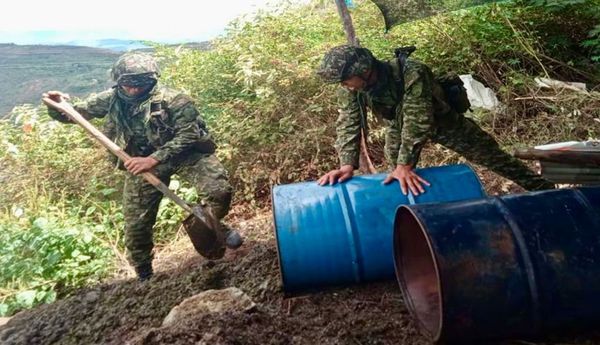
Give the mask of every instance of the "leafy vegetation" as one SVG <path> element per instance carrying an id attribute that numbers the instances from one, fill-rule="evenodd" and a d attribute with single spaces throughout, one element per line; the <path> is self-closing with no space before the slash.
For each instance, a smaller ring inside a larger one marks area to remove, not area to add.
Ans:
<path id="1" fill-rule="evenodd" d="M 334 120 L 337 115 L 334 96 L 335 87 L 323 85 L 314 74 L 324 51 L 335 45 L 344 43 L 345 38 L 336 12 L 332 5 L 316 2 L 300 10 L 290 10 L 280 14 L 264 13 L 257 21 L 232 23 L 227 35 L 213 43 L 213 49 L 208 52 L 177 51 L 166 49 L 159 52 L 166 62 L 165 81 L 173 86 L 185 89 L 198 99 L 211 128 L 219 137 L 221 145 L 220 155 L 227 163 L 234 176 L 239 197 L 250 202 L 263 199 L 269 194 L 269 185 L 313 178 L 337 163 L 332 146 Z M 397 26 L 387 34 L 383 33 L 383 20 L 376 6 L 367 1 L 358 2 L 353 14 L 357 33 L 363 45 L 370 48 L 381 59 L 390 59 L 394 47 L 413 44 L 419 48 L 414 56 L 430 65 L 439 73 L 451 70 L 463 73 L 473 73 L 501 92 L 505 102 L 510 102 L 532 82 L 530 76 L 548 76 L 563 80 L 584 80 L 594 87 L 598 82 L 598 67 L 592 63 L 593 52 L 581 45 L 598 21 L 593 10 L 599 1 L 587 1 L 549 11 L 543 6 L 533 6 L 529 3 L 505 3 L 469 9 Z M 374 121 L 371 138 L 376 163 L 382 164 L 383 133 Z M 511 120 L 505 126 L 521 128 L 517 114 L 506 114 Z M 539 137 L 520 137 L 521 143 L 534 143 Z M 552 140 L 565 139 L 566 132 L 559 135 L 549 134 Z M 435 157 L 426 158 L 424 164 L 440 163 Z M 496 115 L 492 114 L 490 120 L 498 130 Z"/>
<path id="2" fill-rule="evenodd" d="M 123 218 L 118 191 L 122 188 L 122 180 L 113 177 L 123 174 L 114 168 L 105 157 L 107 153 L 84 134 L 80 127 L 63 125 L 53 121 L 41 109 L 25 106 L 16 108 L 9 118 L 0 122 L 0 131 L 3 135 L 0 144 L 0 182 L 3 187 L 0 204 L 6 206 L 0 213 L 0 240 L 4 245 L 0 247 L 0 317 L 39 303 L 50 302 L 71 292 L 76 288 L 96 283 L 101 279 L 127 268 L 122 236 Z M 183 219 L 184 213 L 165 199 L 161 202 L 156 225 L 156 240 L 159 245 L 170 240 L 174 231 L 173 226 Z M 176 176 L 169 186 L 188 202 L 194 202 L 197 198 L 196 190 L 178 182 Z"/>
<path id="3" fill-rule="evenodd" d="M 38 303 L 43 302 L 47 303 L 56 300 L 58 291 L 64 294 L 77 287 L 95 283 L 113 270 L 110 247 L 100 239 L 107 230 L 101 225 L 88 224 L 78 217 L 67 218 L 63 220 L 39 216 L 34 219 L 21 219 L 17 222 L 0 224 L 0 239 L 4 244 L 0 250 L 0 284 L 3 288 L 3 300 L 0 304 L 0 315 L 6 315 L 23 308 L 29 308 Z M 17 214 L 22 210 L 17 208 L 13 210 Z"/>
<path id="4" fill-rule="evenodd" d="M 203 51 L 160 46 L 155 49 L 163 64 L 163 82 L 186 91 L 195 98 L 220 145 L 218 154 L 230 170 L 236 190 L 236 202 L 259 207 L 267 205 L 271 185 L 313 178 L 338 164 L 333 147 L 336 111 L 334 86 L 323 85 L 314 73 L 324 52 L 332 46 L 344 43 L 345 38 L 334 5 L 328 2 L 317 0 L 302 7 L 285 7 L 274 13 L 261 13 L 253 20 L 239 20 L 231 24 L 225 35 L 214 41 L 211 50 Z M 546 76 L 562 80 L 585 81 L 591 89 L 598 85 L 600 77 L 598 62 L 600 39 L 598 11 L 600 0 L 554 1 L 517 1 L 477 7 L 400 25 L 384 34 L 382 16 L 371 2 L 363 0 L 352 11 L 358 36 L 381 59 L 391 58 L 394 47 L 413 44 L 419 47 L 414 56 L 430 65 L 439 73 L 449 70 L 475 74 L 498 92 L 506 107 L 504 112 L 476 114 L 480 123 L 506 147 L 600 137 L 600 96 L 596 93 L 577 93 L 538 89 L 533 82 L 533 77 Z M 19 107 L 0 126 L 0 180 L 4 191 L 0 199 L 5 208 L 0 214 L 0 240 L 11 245 L 1 248 L 0 291 L 0 314 L 6 315 L 25 307 L 53 300 L 125 266 L 121 236 L 122 216 L 120 204 L 121 174 L 103 159 L 106 153 L 74 126 L 64 126 L 48 120 L 42 108 Z M 161 206 L 157 228 L 158 242 L 168 241 L 184 213 L 165 200 Z M 383 131 L 374 117 L 371 121 L 370 150 L 379 168 L 383 168 Z M 440 148 L 429 148 L 422 160 L 423 165 L 452 163 L 460 158 Z M 174 180 L 172 187 L 192 202 L 196 197 L 195 191 Z"/>

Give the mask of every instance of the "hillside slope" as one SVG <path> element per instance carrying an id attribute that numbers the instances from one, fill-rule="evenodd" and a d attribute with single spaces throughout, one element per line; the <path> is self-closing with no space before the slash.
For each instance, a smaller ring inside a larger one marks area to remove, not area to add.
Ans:
<path id="1" fill-rule="evenodd" d="M 42 92 L 54 89 L 61 90 L 76 96 L 82 96 L 88 93 L 98 91 L 110 86 L 108 72 L 110 67 L 120 54 L 109 50 L 86 47 L 64 46 L 59 46 L 0 44 L 0 117 L 4 116 L 16 105 L 26 103 L 38 103 Z"/>
<path id="2" fill-rule="evenodd" d="M 397 283 L 391 281 L 337 289 L 288 298 L 282 293 L 270 215 L 265 214 L 245 222 L 239 229 L 252 238 L 237 252 L 228 252 L 224 259 L 208 261 L 196 255 L 185 237 L 172 245 L 178 248 L 169 254 L 158 253 L 157 274 L 147 284 L 131 279 L 120 280 L 86 289 L 66 299 L 17 314 L 4 326 L 0 327 L 0 343 L 8 345 L 29 344 L 49 345 L 54 344 L 125 344 L 140 345 L 169 344 L 184 345 L 188 344 L 301 345 L 323 344 L 340 345 L 353 344 L 376 345 L 425 345 L 429 343 L 417 330 L 404 303 Z M 252 298 L 257 305 L 255 309 L 201 314 L 189 318 L 182 323 L 170 326 L 162 326 L 162 321 L 173 307 L 186 298 L 209 289 L 220 289 L 233 286 L 238 287 Z M 599 344 L 600 336 L 597 332 L 551 338 L 539 343 L 519 340 L 499 342 L 494 345 L 588 345 Z"/>

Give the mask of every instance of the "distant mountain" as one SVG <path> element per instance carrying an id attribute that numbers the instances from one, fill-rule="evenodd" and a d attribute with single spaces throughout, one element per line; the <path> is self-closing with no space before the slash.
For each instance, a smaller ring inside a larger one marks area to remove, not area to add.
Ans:
<path id="1" fill-rule="evenodd" d="M 109 49 L 115 51 L 122 52 L 131 50 L 135 50 L 149 48 L 148 46 L 139 41 L 132 40 L 112 39 L 100 39 L 98 40 L 78 40 L 70 41 L 66 43 L 67 45 L 92 47 L 105 49 Z"/>
<path id="2" fill-rule="evenodd" d="M 0 44 L 0 119 L 8 114 L 14 106 L 26 103 L 39 104 L 42 93 L 48 90 L 59 90 L 64 91 L 74 96 L 84 96 L 92 92 L 97 92 L 112 86 L 108 72 L 112 65 L 123 52 L 132 49 L 148 51 L 153 49 L 138 42 L 114 39 L 105 39 L 86 43 L 99 45 L 104 48 L 69 45 L 32 45 Z M 183 46 L 189 49 L 210 50 L 210 42 L 175 44 L 169 46 Z M 83 44 L 84 41 L 72 41 Z"/>
<path id="3" fill-rule="evenodd" d="M 145 44 L 141 41 L 117 39 L 100 39 L 98 40 L 75 40 L 67 42 L 66 45 L 91 47 L 103 49 L 107 49 L 118 52 L 124 52 L 134 50 L 152 50 L 152 47 Z M 206 50 L 210 49 L 210 41 L 205 41 L 203 42 L 192 42 L 176 44 L 165 44 L 168 46 L 179 46 L 181 45 L 187 48 L 192 49 Z"/>
<path id="4" fill-rule="evenodd" d="M 48 90 L 61 90 L 75 96 L 84 96 L 92 92 L 98 92 L 113 85 L 109 80 L 109 69 L 122 53 L 111 50 L 88 47 L 66 46 L 0 44 L 0 118 L 5 116 L 16 105 L 27 103 L 39 104 L 42 93 Z"/>
<path id="5" fill-rule="evenodd" d="M 189 49 L 206 51 L 212 49 L 211 42 L 212 41 L 204 41 L 200 42 L 191 42 L 180 44 L 170 44 L 167 46 L 173 47 L 182 46 Z"/>

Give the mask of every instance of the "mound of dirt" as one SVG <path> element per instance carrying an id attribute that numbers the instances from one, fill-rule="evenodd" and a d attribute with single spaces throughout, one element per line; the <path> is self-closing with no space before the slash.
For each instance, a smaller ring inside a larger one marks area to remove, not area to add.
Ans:
<path id="1" fill-rule="evenodd" d="M 160 274 L 147 283 L 140 283 L 135 280 L 117 282 L 87 290 L 69 298 L 31 310 L 19 313 L 13 317 L 0 334 L 0 343 L 11 344 L 70 344 L 121 343 L 132 333 L 143 327 L 160 324 L 169 311 L 184 298 L 208 289 L 224 287 L 224 264 L 208 268 L 206 264 L 196 263 L 190 265 L 187 270 L 165 274 Z"/>
<path id="2" fill-rule="evenodd" d="M 163 344 L 309 344 L 423 344 L 427 343 L 417 334 L 397 297 L 388 295 L 394 284 L 383 284 L 368 289 L 348 290 L 333 294 L 320 294 L 283 303 L 275 312 L 263 307 L 251 313 L 232 312 L 215 315 L 204 315 L 198 318 L 193 318 L 175 327 L 159 328 L 150 330 L 133 341 L 134 345 Z"/>
<path id="3" fill-rule="evenodd" d="M 72 297 L 17 314 L 0 331 L 0 344 L 169 344 L 209 343 L 214 344 L 298 344 L 395 343 L 419 344 L 423 342 L 414 329 L 402 303 L 399 291 L 394 283 L 389 283 L 289 299 L 284 300 L 278 276 L 277 255 L 274 242 L 254 242 L 218 261 L 206 261 L 198 256 L 176 271 L 158 273 L 148 282 L 140 283 L 135 280 L 121 281 L 85 290 Z M 186 298 L 209 289 L 218 289 L 228 286 L 236 286 L 248 294 L 260 306 L 252 312 L 232 312 L 204 315 L 170 327 L 161 327 L 162 321 L 172 308 Z"/>
<path id="4" fill-rule="evenodd" d="M 284 299 L 279 280 L 276 248 L 274 242 L 251 242 L 219 261 L 208 261 L 196 256 L 177 269 L 156 274 L 150 281 L 142 283 L 132 280 L 119 281 L 85 290 L 72 297 L 17 314 L 4 326 L 0 328 L 0 344 L 118 344 L 144 345 L 161 344 L 349 344 L 402 344 L 419 345 L 428 343 L 416 330 L 402 300 L 400 292 L 395 281 L 317 293 L 307 296 Z M 250 296 L 258 306 L 248 311 L 231 311 L 191 316 L 175 325 L 166 327 L 161 326 L 164 318 L 172 308 L 188 297 L 209 289 L 219 289 L 234 285 Z M 560 344 L 599 344 L 600 337 L 577 342 L 561 340 Z M 533 344 L 526 341 L 509 344 Z"/>

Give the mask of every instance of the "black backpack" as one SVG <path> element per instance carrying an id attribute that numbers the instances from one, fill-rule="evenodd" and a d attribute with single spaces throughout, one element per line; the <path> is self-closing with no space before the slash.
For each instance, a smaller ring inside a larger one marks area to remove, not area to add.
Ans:
<path id="1" fill-rule="evenodd" d="M 448 104 L 454 110 L 458 113 L 465 113 L 466 111 L 471 110 L 471 104 L 468 98 L 467 92 L 463 82 L 459 76 L 455 73 L 448 73 L 441 76 L 437 76 L 435 79 L 442 87 L 446 95 L 447 100 Z"/>
<path id="2" fill-rule="evenodd" d="M 471 106 L 464 83 L 456 73 L 448 73 L 444 75 L 435 77 L 436 82 L 438 82 L 444 91 L 448 105 L 455 111 L 458 113 L 464 113 L 471 108 Z M 398 74 L 401 76 L 398 82 L 402 97 L 404 93 L 404 74 L 406 67 L 406 59 L 416 50 L 416 46 L 408 46 L 395 49 L 395 54 L 399 70 L 402 72 Z"/>

